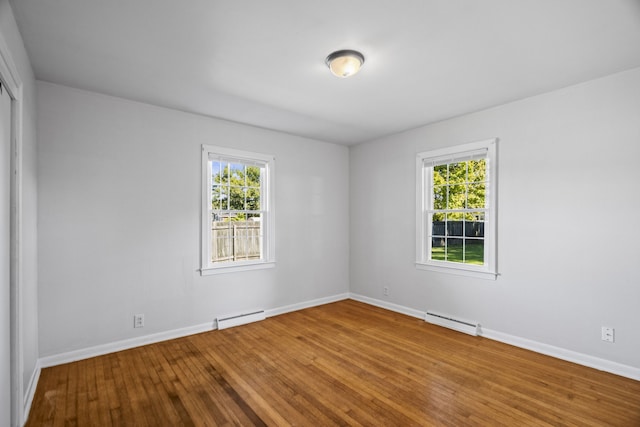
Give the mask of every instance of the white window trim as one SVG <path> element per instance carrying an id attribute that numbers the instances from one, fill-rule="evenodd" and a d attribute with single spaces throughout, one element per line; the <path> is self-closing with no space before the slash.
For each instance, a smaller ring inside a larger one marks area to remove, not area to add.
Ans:
<path id="1" fill-rule="evenodd" d="M 275 163 L 275 156 L 224 147 L 202 144 L 202 175 L 201 238 L 201 276 L 270 268 L 275 267 L 275 199 L 274 195 L 275 181 L 274 177 Z M 212 176 L 209 158 L 211 153 L 240 160 L 265 162 L 266 168 L 264 179 L 267 184 L 266 197 L 260 199 L 266 213 L 266 219 L 263 224 L 263 258 L 259 260 L 239 261 L 215 265 L 210 260 L 211 234 L 211 223 L 210 216 Z"/>
<path id="2" fill-rule="evenodd" d="M 497 279 L 497 199 L 498 178 L 497 169 L 497 138 L 485 140 L 429 151 L 417 153 L 416 158 L 416 268 L 425 270 L 493 280 Z M 490 183 L 486 200 L 488 207 L 487 214 L 490 218 L 485 224 L 485 255 L 486 265 L 480 266 L 429 259 L 431 240 L 426 238 L 428 229 L 428 217 L 426 212 L 429 208 L 430 200 L 429 190 L 432 178 L 431 176 L 426 176 L 425 160 L 441 158 L 450 156 L 454 159 L 467 153 L 479 150 L 486 150 L 489 161 L 487 171 Z"/>

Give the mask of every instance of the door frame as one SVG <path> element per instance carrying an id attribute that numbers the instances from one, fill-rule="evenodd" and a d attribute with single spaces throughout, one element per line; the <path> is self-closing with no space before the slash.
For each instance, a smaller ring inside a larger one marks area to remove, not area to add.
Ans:
<path id="1" fill-rule="evenodd" d="M 10 186 L 10 283 L 11 373 L 11 426 L 20 426 L 24 423 L 25 409 L 24 386 L 23 373 L 24 369 L 22 303 L 22 218 L 22 140 L 23 118 L 22 114 L 23 98 L 23 85 L 9 49 L 1 33 L 0 35 L 0 78 L 11 99 L 10 173 L 11 177 Z"/>

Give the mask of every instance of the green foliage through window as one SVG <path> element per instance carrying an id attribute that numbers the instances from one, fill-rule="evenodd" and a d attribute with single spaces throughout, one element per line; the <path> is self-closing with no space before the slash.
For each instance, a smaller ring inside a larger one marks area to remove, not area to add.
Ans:
<path id="1" fill-rule="evenodd" d="M 432 167 L 431 210 L 431 259 L 435 260 L 480 265 L 484 265 L 484 225 L 486 202 L 486 177 L 487 163 L 486 159 L 461 161 L 438 165 Z"/>
<path id="2" fill-rule="evenodd" d="M 257 166 L 252 166 L 239 163 L 233 163 L 218 161 L 212 161 L 212 207 L 214 214 L 225 220 L 247 220 L 251 216 L 250 212 L 259 212 L 261 208 L 261 168 Z"/>

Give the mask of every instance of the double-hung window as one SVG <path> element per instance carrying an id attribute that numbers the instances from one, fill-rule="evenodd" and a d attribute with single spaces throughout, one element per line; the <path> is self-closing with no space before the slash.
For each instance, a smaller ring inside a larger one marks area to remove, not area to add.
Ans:
<path id="1" fill-rule="evenodd" d="M 203 145 L 202 150 L 203 191 L 202 224 L 202 260 L 201 273 L 206 274 L 269 267 L 273 266 L 274 258 L 273 172 L 274 160 L 273 156 L 222 147 Z"/>
<path id="2" fill-rule="evenodd" d="M 420 153 L 417 154 L 417 218 L 416 265 L 420 268 L 465 275 L 495 279 L 497 273 L 496 246 L 496 201 L 497 189 L 496 138 L 468 144 Z"/>

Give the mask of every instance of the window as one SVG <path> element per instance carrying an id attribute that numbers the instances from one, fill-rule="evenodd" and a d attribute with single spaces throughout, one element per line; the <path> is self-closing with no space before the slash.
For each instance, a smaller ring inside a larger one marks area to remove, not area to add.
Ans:
<path id="1" fill-rule="evenodd" d="M 497 138 L 417 154 L 417 219 L 416 264 L 419 268 L 465 275 L 496 279 L 496 203 L 497 183 L 496 152 Z"/>
<path id="2" fill-rule="evenodd" d="M 274 226 L 272 189 L 274 156 L 214 146 L 203 145 L 202 150 L 203 192 L 202 227 L 202 262 L 201 271 L 203 275 L 241 270 L 272 267 L 274 262 Z"/>

